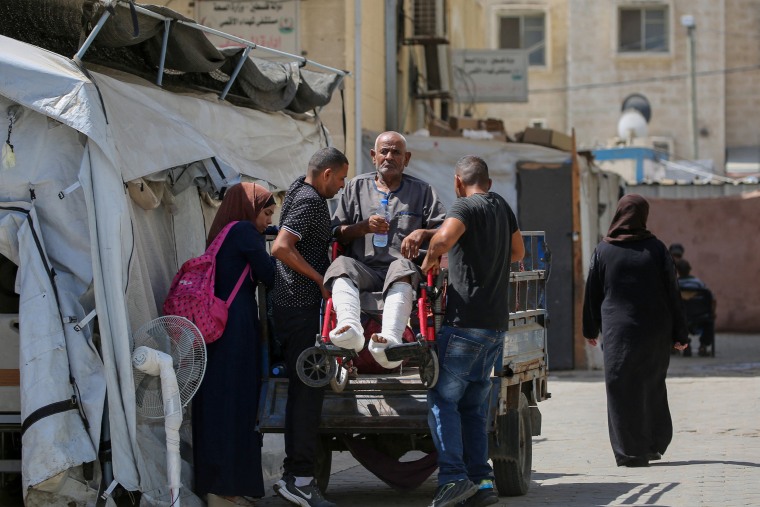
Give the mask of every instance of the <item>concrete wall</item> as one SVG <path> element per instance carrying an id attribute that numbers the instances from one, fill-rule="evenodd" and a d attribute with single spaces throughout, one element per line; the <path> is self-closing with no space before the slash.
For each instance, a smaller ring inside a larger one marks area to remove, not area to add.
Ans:
<path id="1" fill-rule="evenodd" d="M 699 199 L 670 199 L 648 198 L 650 204 L 649 229 L 667 245 L 678 242 L 685 246 L 685 257 L 692 266 L 692 274 L 703 280 L 713 292 L 717 301 L 717 330 L 722 331 L 755 332 L 760 331 L 760 304 L 760 235 L 758 235 L 757 218 L 760 214 L 760 191 L 739 196 Z"/>
<path id="2" fill-rule="evenodd" d="M 642 93 L 650 100 L 653 112 L 648 135 L 674 139 L 675 158 L 692 158 L 688 40 L 686 28 L 680 24 L 681 15 L 694 15 L 696 48 L 698 153 L 700 159 L 712 159 L 717 172 L 724 172 L 725 146 L 760 145 L 760 89 L 754 85 L 760 72 L 756 66 L 760 58 L 760 0 L 654 0 L 643 2 L 628 0 L 478 0 L 450 0 L 450 39 L 452 48 L 493 48 L 497 47 L 495 13 L 500 9 L 543 10 L 547 20 L 547 66 L 542 68 L 531 67 L 529 73 L 530 98 L 528 104 L 477 104 L 472 112 L 476 117 L 502 117 L 510 133 L 522 130 L 531 119 L 544 118 L 550 128 L 566 132 L 575 127 L 579 146 L 592 147 L 603 145 L 616 134 L 622 100 L 631 93 Z M 617 52 L 617 13 L 620 6 L 666 5 L 669 10 L 669 53 L 621 54 Z"/>
<path id="3" fill-rule="evenodd" d="M 580 145 L 599 144 L 616 135 L 622 100 L 631 93 L 642 93 L 649 99 L 653 111 L 648 135 L 668 137 L 675 139 L 675 157 L 691 159 L 690 112 L 690 99 L 688 73 L 688 51 L 686 29 L 680 25 L 680 16 L 692 13 L 697 25 L 696 59 L 698 72 L 725 68 L 725 54 L 723 49 L 724 19 L 723 3 L 709 0 L 667 0 L 650 2 L 645 5 L 667 5 L 669 10 L 669 53 L 617 53 L 617 30 L 618 10 L 622 5 L 631 6 L 633 2 L 621 0 L 598 2 L 591 0 L 576 0 L 568 19 L 569 33 L 567 61 L 571 63 L 568 73 L 568 126 L 576 127 Z M 724 156 L 724 97 L 723 74 L 700 76 L 697 81 L 698 127 L 707 129 L 708 136 L 699 138 L 699 158 L 712 158 L 718 167 L 722 167 Z M 581 29 L 590 26 L 593 30 Z"/>
<path id="4" fill-rule="evenodd" d="M 353 29 L 353 18 L 348 16 L 344 6 L 345 0 L 320 0 L 318 1 L 301 1 L 299 9 L 300 15 L 299 23 L 301 50 L 304 56 L 319 63 L 340 69 L 349 69 L 347 63 L 348 51 L 353 49 L 347 47 L 347 40 L 351 41 L 347 33 L 349 26 Z M 342 123 L 342 106 L 339 92 L 336 90 L 330 103 L 320 111 L 320 116 L 331 135 L 334 146 L 343 151 L 347 146 L 347 141 L 344 135 Z M 351 78 L 346 78 L 344 83 L 350 90 L 346 97 L 347 105 L 353 104 Z M 352 132 L 352 124 L 348 123 L 346 128 L 348 132 Z"/>
<path id="5" fill-rule="evenodd" d="M 726 88 L 726 146 L 743 146 L 760 145 L 760 87 L 756 86 L 760 75 L 757 65 L 760 60 L 760 3 L 756 0 L 726 0 L 725 26 L 730 27 L 726 34 L 725 50 L 726 54 L 725 60 L 727 69 L 748 69 L 742 71 L 732 72 L 725 74 Z"/>
<path id="6" fill-rule="evenodd" d="M 566 112 L 567 108 L 565 88 L 567 72 L 566 47 L 568 35 L 567 17 L 570 3 L 565 0 L 525 0 L 519 1 L 485 0 L 475 2 L 471 0 L 450 0 L 451 24 L 450 40 L 452 48 L 483 49 L 496 49 L 498 45 L 498 32 L 497 17 L 499 13 L 540 11 L 544 12 L 546 21 L 546 66 L 540 67 L 536 66 L 530 67 L 528 73 L 529 99 L 527 103 L 502 103 L 476 104 L 472 111 L 473 116 L 479 118 L 498 118 L 504 121 L 507 132 L 511 134 L 524 130 L 532 119 L 544 119 L 548 128 L 569 133 Z M 454 114 L 463 115 L 464 105 L 455 107 Z"/>

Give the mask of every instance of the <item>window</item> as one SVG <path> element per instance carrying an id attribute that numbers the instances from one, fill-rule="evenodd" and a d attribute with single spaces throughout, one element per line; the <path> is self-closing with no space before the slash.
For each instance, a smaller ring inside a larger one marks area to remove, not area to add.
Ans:
<path id="1" fill-rule="evenodd" d="M 618 48 L 619 52 L 668 52 L 668 7 L 651 7 L 649 8 L 620 8 L 619 15 Z"/>
<path id="2" fill-rule="evenodd" d="M 528 51 L 528 63 L 532 66 L 546 66 L 545 49 L 545 15 L 540 13 L 515 16 L 500 16 L 499 21 L 499 49 L 524 49 Z"/>

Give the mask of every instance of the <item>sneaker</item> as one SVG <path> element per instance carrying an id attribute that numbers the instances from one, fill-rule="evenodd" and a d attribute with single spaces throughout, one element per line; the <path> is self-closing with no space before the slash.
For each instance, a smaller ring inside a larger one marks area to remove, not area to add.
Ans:
<path id="1" fill-rule="evenodd" d="M 273 488 L 279 496 L 291 503 L 303 507 L 335 507 L 337 505 L 325 499 L 313 479 L 309 485 L 301 487 L 295 486 L 295 477 L 291 475 L 287 475 L 275 483 Z"/>
<path id="2" fill-rule="evenodd" d="M 440 485 L 437 489 L 433 502 L 429 507 L 452 507 L 474 495 L 478 491 L 478 487 L 468 479 L 461 479 L 456 481 L 451 482 Z"/>
<path id="3" fill-rule="evenodd" d="M 459 503 L 458 505 L 464 507 L 477 507 L 491 505 L 495 504 L 499 502 L 499 498 L 494 488 L 493 481 L 489 479 L 485 479 L 480 481 L 477 492 L 469 498 Z"/>

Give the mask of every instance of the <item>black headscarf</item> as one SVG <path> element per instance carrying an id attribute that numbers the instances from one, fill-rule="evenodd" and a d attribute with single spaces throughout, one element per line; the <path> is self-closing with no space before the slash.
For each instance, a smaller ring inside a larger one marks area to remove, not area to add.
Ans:
<path id="1" fill-rule="evenodd" d="M 654 237 L 652 233 L 647 230 L 646 226 L 649 210 L 649 204 L 645 198 L 637 194 L 630 194 L 622 197 L 619 201 L 618 206 L 607 234 L 603 241 L 610 243 L 636 241 Z"/>

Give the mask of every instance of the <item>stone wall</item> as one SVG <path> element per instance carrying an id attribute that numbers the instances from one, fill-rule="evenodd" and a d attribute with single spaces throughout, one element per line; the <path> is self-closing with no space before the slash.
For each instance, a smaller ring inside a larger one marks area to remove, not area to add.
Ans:
<path id="1" fill-rule="evenodd" d="M 648 198 L 650 204 L 649 229 L 667 245 L 677 242 L 685 246 L 685 257 L 692 266 L 692 274 L 703 280 L 713 292 L 717 303 L 717 319 L 716 326 L 718 331 L 760 332 L 760 236 L 758 232 L 757 220 L 760 215 L 760 191 L 738 196 L 702 199 L 668 199 Z"/>

